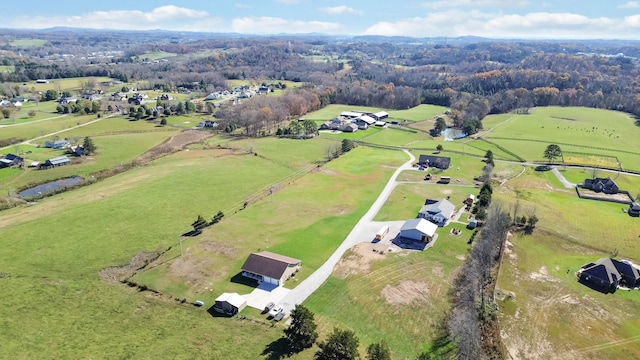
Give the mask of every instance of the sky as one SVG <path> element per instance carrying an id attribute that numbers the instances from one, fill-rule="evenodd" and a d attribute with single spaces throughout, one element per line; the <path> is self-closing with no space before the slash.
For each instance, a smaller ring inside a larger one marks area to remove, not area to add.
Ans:
<path id="1" fill-rule="evenodd" d="M 494 38 L 541 39 L 627 39 L 640 40 L 640 1 L 595 0 L 416 0 L 395 1 L 391 0 L 241 0 L 139 1 L 31 0 L 20 6 L 4 6 L 1 28 L 43 29 L 57 26 L 102 29 L 139 30 L 161 29 L 165 30 L 247 34 L 320 33 L 335 35 L 373 35 L 427 37 L 440 37 L 477 36 Z"/>

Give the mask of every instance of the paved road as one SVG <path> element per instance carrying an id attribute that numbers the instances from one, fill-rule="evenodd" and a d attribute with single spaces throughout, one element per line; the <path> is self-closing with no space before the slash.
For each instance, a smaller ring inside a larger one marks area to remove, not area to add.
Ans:
<path id="1" fill-rule="evenodd" d="M 555 166 L 554 168 L 553 166 L 552 171 L 554 174 L 562 183 L 566 188 L 575 188 L 576 186 L 576 184 L 570 182 L 565 178 L 563 174 L 561 174 Z"/>
<path id="2" fill-rule="evenodd" d="M 286 313 L 290 313 L 296 304 L 300 304 L 322 285 L 332 273 L 334 267 L 339 261 L 348 249 L 359 243 L 372 241 L 375 234 L 380 228 L 382 223 L 373 221 L 374 216 L 376 215 L 398 184 L 396 180 L 397 176 L 404 170 L 412 169 L 412 165 L 415 161 L 415 157 L 409 152 L 405 150 L 410 159 L 396 170 L 382 191 L 379 196 L 366 213 L 359 221 L 341 244 L 324 264 L 287 294 L 282 300 L 280 304 L 285 308 Z M 398 224 L 393 224 L 395 228 Z"/>

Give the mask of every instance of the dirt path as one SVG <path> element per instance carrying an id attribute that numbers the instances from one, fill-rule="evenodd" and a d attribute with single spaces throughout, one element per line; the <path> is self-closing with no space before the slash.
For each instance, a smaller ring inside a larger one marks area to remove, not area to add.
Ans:
<path id="1" fill-rule="evenodd" d="M 380 223 L 374 222 L 373 219 L 399 183 L 395 180 L 401 172 L 412 168 L 415 158 L 410 152 L 405 150 L 410 159 L 396 170 L 376 200 L 371 206 L 367 212 L 354 227 L 342 243 L 322 266 L 299 284 L 284 298 L 280 304 L 285 308 L 286 313 L 290 313 L 296 304 L 300 304 L 322 285 L 331 274 L 335 266 L 340 260 L 347 250 L 359 243 L 372 241 L 373 236 L 380 226 Z"/>

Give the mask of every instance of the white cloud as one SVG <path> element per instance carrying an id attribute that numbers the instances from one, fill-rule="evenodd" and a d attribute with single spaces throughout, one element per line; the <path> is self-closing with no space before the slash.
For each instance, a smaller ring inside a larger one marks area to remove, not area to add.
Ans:
<path id="1" fill-rule="evenodd" d="M 223 21 L 217 18 L 213 18 L 206 12 L 170 5 L 155 8 L 148 12 L 133 10 L 98 11 L 72 16 L 23 16 L 15 18 L 11 23 L 14 27 L 29 28 L 45 28 L 59 26 L 102 29 L 120 29 L 139 30 L 158 29 L 190 31 L 205 31 L 221 25 Z"/>
<path id="2" fill-rule="evenodd" d="M 246 17 L 242 18 L 236 18 L 232 20 L 232 31 L 242 33 L 265 34 L 290 33 L 308 33 L 343 34 L 346 30 L 343 25 L 337 23 L 314 21 L 289 20 L 280 18 L 268 17 Z"/>
<path id="3" fill-rule="evenodd" d="M 640 2 L 636 1 L 630 1 L 625 4 L 617 6 L 617 8 L 628 9 L 640 9 Z"/>
<path id="4" fill-rule="evenodd" d="M 515 0 L 511 1 L 499 0 L 436 0 L 423 3 L 422 6 L 428 8 L 437 10 L 440 9 L 445 9 L 457 7 L 477 8 L 482 7 L 521 7 L 529 5 L 529 2 L 524 0 Z"/>
<path id="5" fill-rule="evenodd" d="M 339 6 L 333 7 L 325 7 L 319 9 L 322 11 L 331 14 L 362 14 L 363 12 L 347 6 L 343 5 Z"/>
<path id="6" fill-rule="evenodd" d="M 467 11 L 455 10 L 430 13 L 423 17 L 416 17 L 393 22 L 379 22 L 365 30 L 365 34 L 416 36 L 421 37 L 444 36 L 459 36 L 472 35 L 499 38 L 569 38 L 582 39 L 605 38 L 633 38 L 640 30 L 640 15 L 628 16 L 623 19 L 603 18 L 590 18 L 582 15 L 570 13 L 556 13 L 540 12 L 521 15 L 515 14 L 488 13 L 475 10 Z"/>

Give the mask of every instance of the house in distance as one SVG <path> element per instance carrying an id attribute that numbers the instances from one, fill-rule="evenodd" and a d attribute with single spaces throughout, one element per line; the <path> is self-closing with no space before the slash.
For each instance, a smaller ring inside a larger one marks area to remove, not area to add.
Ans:
<path id="1" fill-rule="evenodd" d="M 449 169 L 451 160 L 450 157 L 437 156 L 427 155 L 422 155 L 422 153 L 419 157 L 418 163 L 420 166 L 437 168 L 443 170 Z"/>
<path id="2" fill-rule="evenodd" d="M 592 190 L 593 191 L 599 193 L 601 192 L 607 194 L 617 194 L 620 190 L 618 186 L 613 179 L 609 178 L 603 178 L 585 179 L 582 185 L 583 188 Z"/>

